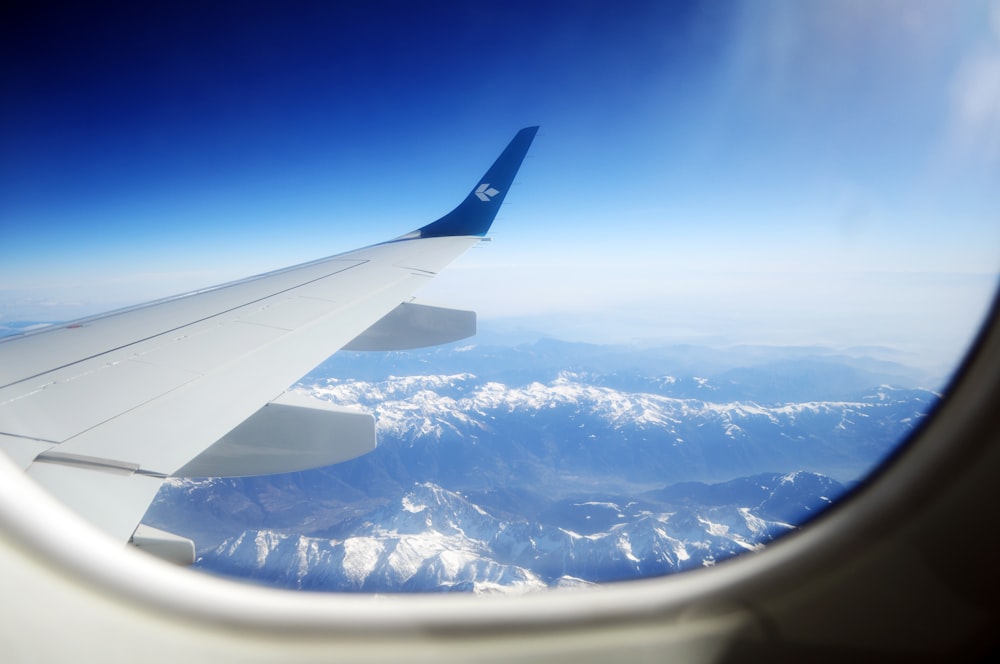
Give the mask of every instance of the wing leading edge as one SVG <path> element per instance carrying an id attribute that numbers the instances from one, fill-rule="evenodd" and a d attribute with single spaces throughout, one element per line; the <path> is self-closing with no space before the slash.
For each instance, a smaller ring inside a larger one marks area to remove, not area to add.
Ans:
<path id="1" fill-rule="evenodd" d="M 129 540 L 164 478 L 175 476 L 232 476 L 304 470 L 350 459 L 375 448 L 374 418 L 285 392 L 287 387 L 340 348 L 375 349 L 409 348 L 459 339 L 475 333 L 475 314 L 412 303 L 413 293 L 487 233 L 538 129 L 522 129 L 459 206 L 439 220 L 390 241 L 251 278 L 14 337 L 0 340 L 0 448 L 39 482 L 113 537 Z M 135 536 L 155 549 L 171 539 L 150 534 L 147 530 Z"/>

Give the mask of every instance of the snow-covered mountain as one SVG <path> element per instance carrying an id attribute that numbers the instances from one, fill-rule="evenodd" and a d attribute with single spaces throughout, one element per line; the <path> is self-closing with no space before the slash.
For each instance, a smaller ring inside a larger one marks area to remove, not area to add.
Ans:
<path id="1" fill-rule="evenodd" d="M 667 502 L 649 496 L 636 500 L 558 501 L 535 518 L 500 518 L 463 496 L 432 483 L 416 484 L 394 503 L 378 508 L 356 523 L 349 536 L 338 538 L 298 535 L 272 530 L 246 530 L 201 555 L 198 566 L 220 573 L 298 589 L 378 592 L 464 590 L 479 592 L 519 592 L 665 574 L 711 564 L 742 552 L 755 550 L 794 527 L 769 515 L 768 503 L 790 501 L 788 487 L 795 482 L 823 483 L 825 492 L 836 498 L 842 489 L 835 482 L 814 474 L 799 473 L 786 476 L 770 475 L 756 477 L 752 489 L 732 496 L 733 502 L 694 506 L 689 501 Z M 817 507 L 833 498 L 814 499 L 810 494 L 797 493 L 798 509 Z M 753 502 L 762 489 L 765 497 L 758 503 Z"/>
<path id="2" fill-rule="evenodd" d="M 506 364 L 496 350 L 453 349 L 435 368 L 462 360 L 475 371 L 394 375 L 369 369 L 362 378 L 342 378 L 330 362 L 296 386 L 300 392 L 375 413 L 380 448 L 360 459 L 313 471 L 258 478 L 169 481 L 144 521 L 193 538 L 198 545 L 200 569 L 283 587 L 318 590 L 518 592 L 664 574 L 710 564 L 761 545 L 812 517 L 846 490 L 840 480 L 855 480 L 880 461 L 922 420 L 939 397 L 928 390 L 859 386 L 870 374 L 862 371 L 836 388 L 840 399 L 820 399 L 829 389 L 785 374 L 785 384 L 803 384 L 798 401 L 727 399 L 725 395 L 746 394 L 750 384 L 768 382 L 769 370 L 720 371 L 710 375 L 665 373 L 661 365 L 623 370 L 580 361 L 570 371 L 546 362 L 532 375 L 517 348 Z M 423 366 L 420 354 L 398 355 L 390 367 Z M 811 376 L 816 364 L 803 361 L 803 371 Z"/>
<path id="3" fill-rule="evenodd" d="M 380 441 L 391 441 L 389 454 L 410 469 L 400 478 L 415 482 L 467 475 L 460 483 L 467 490 L 544 481 L 552 492 L 558 486 L 573 493 L 581 484 L 616 490 L 627 484 L 657 484 L 688 480 L 717 480 L 769 471 L 807 470 L 854 478 L 889 454 L 898 441 L 923 418 L 937 396 L 927 391 L 880 387 L 849 401 L 806 401 L 765 406 L 751 401 L 720 402 L 710 399 L 712 384 L 707 378 L 696 379 L 706 395 L 701 398 L 679 398 L 646 392 L 630 392 L 586 382 L 586 377 L 565 372 L 549 382 L 512 386 L 466 374 L 395 377 L 376 382 L 327 378 L 297 388 L 313 396 L 375 413 Z"/>

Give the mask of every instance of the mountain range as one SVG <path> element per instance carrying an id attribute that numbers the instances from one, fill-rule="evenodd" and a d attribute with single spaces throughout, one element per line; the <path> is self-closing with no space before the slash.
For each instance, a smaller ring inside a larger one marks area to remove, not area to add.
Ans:
<path id="1" fill-rule="evenodd" d="M 704 362 L 692 371 L 689 354 L 671 349 L 609 348 L 547 341 L 513 348 L 461 346 L 407 353 L 340 353 L 297 384 L 298 392 L 375 413 L 379 446 L 376 452 L 336 466 L 270 477 L 167 481 L 144 521 L 196 540 L 199 569 L 285 588 L 372 592 L 437 591 L 511 592 L 629 579 L 710 565 L 741 552 L 752 551 L 816 515 L 893 452 L 939 400 L 935 391 L 912 386 L 916 378 L 903 366 L 883 359 L 819 352 L 753 350 L 750 363 Z"/>

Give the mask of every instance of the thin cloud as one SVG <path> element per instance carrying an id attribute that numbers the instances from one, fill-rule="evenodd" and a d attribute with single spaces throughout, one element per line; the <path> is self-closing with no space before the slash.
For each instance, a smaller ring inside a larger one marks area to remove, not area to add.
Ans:
<path id="1" fill-rule="evenodd" d="M 963 160 L 984 161 L 988 164 L 993 164 L 1000 160 L 1000 2 L 992 2 L 990 9 L 989 32 L 984 43 L 978 44 L 962 61 L 953 80 L 951 100 L 950 146 L 955 156 Z"/>

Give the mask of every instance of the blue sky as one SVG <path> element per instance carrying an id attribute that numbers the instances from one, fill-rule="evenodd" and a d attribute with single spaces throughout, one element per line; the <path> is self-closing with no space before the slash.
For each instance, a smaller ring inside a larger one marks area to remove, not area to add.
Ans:
<path id="1" fill-rule="evenodd" d="M 971 336 L 997 283 L 1000 249 L 1000 5 L 995 3 L 849 2 L 252 3 L 50 8 L 38 2 L 1 10 L 0 23 L 0 321 L 66 319 L 213 284 L 394 237 L 433 220 L 456 205 L 519 127 L 537 124 L 542 128 L 487 246 L 471 251 L 422 293 L 429 300 L 478 309 L 485 327 L 532 330 L 588 341 L 658 340 L 713 343 L 878 344 L 903 350 L 925 364 L 951 360 Z"/>

